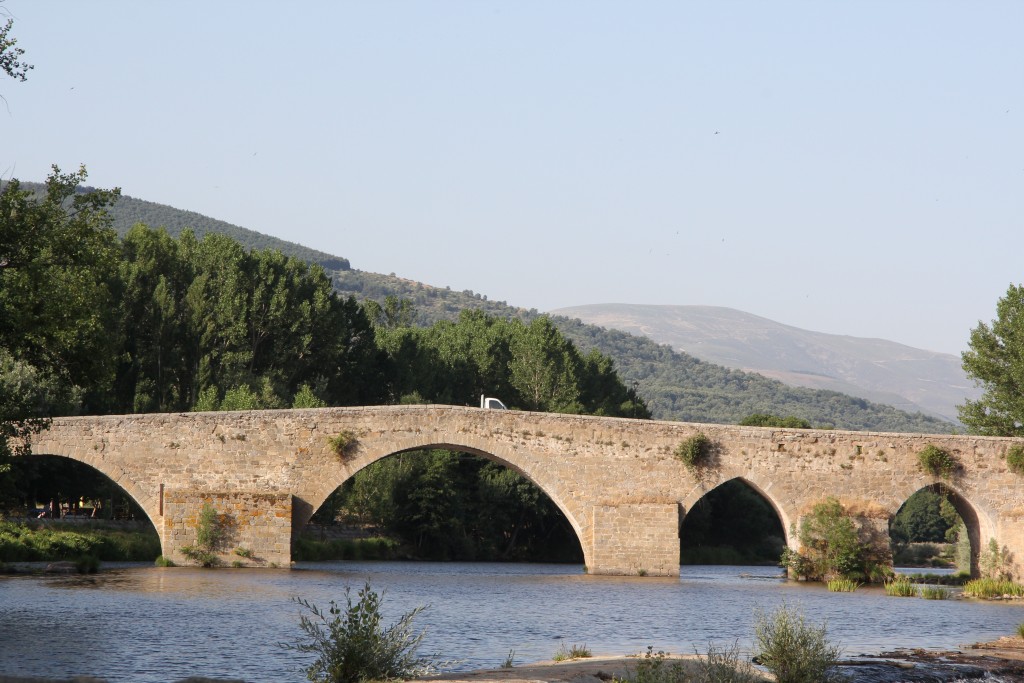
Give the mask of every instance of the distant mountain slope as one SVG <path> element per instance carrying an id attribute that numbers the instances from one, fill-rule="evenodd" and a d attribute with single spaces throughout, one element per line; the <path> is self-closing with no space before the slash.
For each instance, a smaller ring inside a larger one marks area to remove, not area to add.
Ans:
<path id="1" fill-rule="evenodd" d="M 635 384 L 657 419 L 705 422 L 734 423 L 754 412 L 770 412 L 801 417 L 817 425 L 831 425 L 844 429 L 907 432 L 940 433 L 952 431 L 954 425 L 923 414 L 912 414 L 835 392 L 794 388 L 777 381 L 707 363 L 642 337 L 584 324 L 570 318 L 553 317 L 555 324 L 584 351 L 595 348 L 613 359 L 625 381 Z M 192 212 L 124 196 L 111 210 L 115 228 L 123 235 L 136 223 L 165 228 L 174 236 L 189 226 L 200 236 L 211 231 L 229 235 L 249 248 L 275 248 L 286 254 L 323 265 L 332 276 L 338 291 L 358 298 L 381 300 L 389 294 L 415 302 L 418 324 L 427 325 L 442 319 L 455 319 L 463 308 L 481 309 L 495 315 L 528 319 L 541 314 L 537 311 L 514 307 L 470 290 L 457 291 L 396 277 L 352 269 L 348 260 L 311 249 Z"/>
<path id="2" fill-rule="evenodd" d="M 635 383 L 655 418 L 701 422 L 736 423 L 753 413 L 768 413 L 805 419 L 817 427 L 833 426 L 840 429 L 892 432 L 949 433 L 954 428 L 953 424 L 919 412 L 912 414 L 896 408 L 833 391 L 793 387 L 755 373 L 745 372 L 706 362 L 645 337 L 586 324 L 577 319 L 554 317 L 555 323 L 561 331 L 583 349 L 596 348 L 615 360 L 620 376 L 629 384 Z"/>
<path id="3" fill-rule="evenodd" d="M 311 263 L 318 263 L 328 271 L 344 271 L 350 269 L 349 260 L 260 233 L 194 212 L 135 198 L 122 194 L 110 214 L 113 220 L 112 226 L 122 238 L 135 224 L 142 223 L 151 227 L 164 227 L 171 236 L 178 237 L 185 228 L 191 228 L 200 239 L 207 233 L 219 233 L 229 236 L 250 248 L 256 249 L 273 248 Z M 45 184 L 21 181 L 21 186 L 39 193 L 45 191 Z M 93 189 L 82 185 L 78 191 L 83 192 Z"/>
<path id="4" fill-rule="evenodd" d="M 579 319 L 584 322 L 643 336 L 709 362 L 757 373 L 780 380 L 788 385 L 839 391 L 911 411 L 924 411 L 954 422 L 957 418 L 956 405 L 981 394 L 964 374 L 958 356 L 913 348 L 887 340 L 820 333 L 794 327 L 730 308 L 703 306 L 663 306 L 623 304 L 594 304 L 560 309 L 552 313 Z"/>

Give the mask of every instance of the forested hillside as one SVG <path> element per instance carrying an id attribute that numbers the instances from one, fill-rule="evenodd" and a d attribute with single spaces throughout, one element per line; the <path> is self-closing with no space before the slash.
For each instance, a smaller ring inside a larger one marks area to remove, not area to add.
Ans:
<path id="1" fill-rule="evenodd" d="M 797 416 L 817 425 L 859 430 L 942 433 L 951 431 L 954 425 L 920 413 L 913 414 L 837 392 L 790 387 L 778 381 L 705 362 L 642 337 L 609 330 L 556 316 L 551 318 L 556 327 L 585 351 L 595 349 L 613 359 L 621 377 L 642 395 L 655 419 L 734 423 L 755 412 Z M 185 227 L 194 227 L 198 237 L 207 232 L 223 232 L 251 249 L 279 248 L 284 254 L 324 266 L 339 292 L 364 300 L 382 301 L 390 295 L 412 302 L 415 323 L 424 327 L 440 320 L 456 321 L 462 309 L 481 310 L 497 316 L 530 320 L 540 315 L 539 311 L 514 307 L 470 290 L 458 291 L 416 282 L 393 275 L 370 273 L 350 268 L 349 261 L 197 214 L 129 197 L 122 197 L 111 210 L 115 227 L 122 236 L 138 221 L 153 227 L 164 227 L 175 237 Z"/>
<path id="2" fill-rule="evenodd" d="M 842 429 L 901 432 L 948 433 L 953 428 L 951 424 L 921 413 L 913 414 L 838 392 L 791 387 L 754 373 L 748 373 L 705 362 L 648 339 L 613 330 L 608 330 L 565 318 L 553 318 L 555 325 L 582 349 L 594 348 L 615 360 L 619 375 L 629 384 L 635 383 L 653 416 L 660 419 L 735 423 L 752 414 L 763 413 L 801 417 L 817 427 L 830 426 Z"/>
<path id="3" fill-rule="evenodd" d="M 788 325 L 732 308 L 697 305 L 656 305 L 615 303 L 582 305 L 559 309 L 551 313 L 581 320 L 587 323 L 646 337 L 697 357 L 706 362 L 755 373 L 795 386 L 840 392 L 913 412 L 919 411 L 950 421 L 957 420 L 957 406 L 982 395 L 963 371 L 961 358 L 957 355 L 926 350 L 883 339 L 817 332 Z"/>
<path id="4" fill-rule="evenodd" d="M 328 272 L 349 270 L 350 265 L 348 260 L 206 216 L 193 211 L 182 210 L 165 205 L 121 195 L 109 213 L 112 219 L 111 226 L 122 239 L 134 225 L 141 223 L 153 227 L 164 227 L 170 236 L 177 238 L 185 228 L 190 228 L 200 240 L 207 234 L 221 234 L 230 237 L 250 249 L 277 249 L 287 256 L 291 256 L 304 261 L 321 265 Z M 43 183 L 21 182 L 21 188 L 39 193 L 46 191 Z M 94 189 L 87 186 L 80 186 L 77 192 L 84 193 Z"/>
<path id="5" fill-rule="evenodd" d="M 86 172 L 69 174 L 54 173 L 43 192 L 22 189 L 15 180 L 0 188 L 0 514 L 36 510 L 40 501 L 103 501 L 103 509 L 129 515 L 131 502 L 104 479 L 79 475 L 80 465 L 65 458 L 27 458 L 31 435 L 47 428 L 47 418 L 61 415 L 236 410 L 415 403 L 475 405 L 480 394 L 500 395 L 512 410 L 649 418 L 645 404 L 617 374 L 612 361 L 594 350 L 584 354 L 543 316 L 527 321 L 464 309 L 456 320 L 416 327 L 411 303 L 390 296 L 381 304 L 338 293 L 323 268 L 272 249 L 249 249 L 227 235 L 210 232 L 200 239 L 188 228 L 176 236 L 138 224 L 119 239 L 105 211 L 117 198 L 116 191 L 74 192 Z M 443 559 L 566 559 L 578 561 L 575 535 L 553 502 L 519 474 L 465 454 L 435 451 L 410 453 L 359 471 L 319 516 L 332 523 L 342 512 L 385 531 L 413 556 Z M 387 509 L 366 507 L 360 492 L 384 479 L 391 483 Z"/>

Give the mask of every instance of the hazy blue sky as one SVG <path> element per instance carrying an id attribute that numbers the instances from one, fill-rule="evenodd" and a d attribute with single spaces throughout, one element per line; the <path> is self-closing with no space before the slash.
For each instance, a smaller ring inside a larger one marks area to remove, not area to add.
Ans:
<path id="1" fill-rule="evenodd" d="M 69 170 L 86 163 L 91 184 L 203 214 L 343 256 L 357 269 L 389 273 L 542 310 L 591 302 L 724 305 L 816 331 L 882 338 L 958 354 L 978 320 L 990 321 L 1009 284 L 1024 281 L 1024 1 L 789 2 L 204 2 L 8 0 L 1 6 L 15 18 L 14 34 L 35 68 L 27 83 L 0 80 L 0 175 L 41 181 L 53 162 Z"/>

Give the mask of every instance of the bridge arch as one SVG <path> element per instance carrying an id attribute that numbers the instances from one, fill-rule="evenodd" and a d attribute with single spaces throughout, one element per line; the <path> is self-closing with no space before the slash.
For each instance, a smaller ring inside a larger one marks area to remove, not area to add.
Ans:
<path id="1" fill-rule="evenodd" d="M 438 441 L 427 438 L 410 437 L 399 442 L 360 450 L 352 459 L 346 462 L 342 476 L 322 479 L 308 497 L 308 505 L 296 511 L 296 529 L 303 527 L 337 488 L 353 477 L 356 473 L 377 462 L 402 453 L 431 450 L 445 450 L 463 452 L 489 460 L 510 469 L 531 482 L 547 496 L 566 518 L 572 528 L 583 551 L 584 563 L 589 566 L 592 555 L 592 543 L 587 543 L 590 530 L 585 509 L 578 505 L 567 495 L 566 482 L 551 477 L 543 467 L 536 466 L 533 460 L 516 448 L 470 438 L 455 440 Z"/>
<path id="2" fill-rule="evenodd" d="M 159 513 L 159 501 L 148 495 L 139 486 L 120 465 L 93 458 L 84 458 L 62 453 L 45 451 L 41 452 L 33 451 L 29 458 L 57 458 L 74 462 L 98 472 L 108 478 L 116 485 L 141 509 L 155 529 L 159 530 L 162 518 Z"/>
<path id="3" fill-rule="evenodd" d="M 690 492 L 688 496 L 681 502 L 683 514 L 686 514 L 708 494 L 722 485 L 731 481 L 737 481 L 745 485 L 764 500 L 774 511 L 782 526 L 785 544 L 790 547 L 795 547 L 796 541 L 792 533 L 793 523 L 799 518 L 795 510 L 789 510 L 774 496 L 770 493 L 772 482 L 759 482 L 758 478 L 746 475 L 736 475 L 721 478 L 710 488 L 702 487 Z"/>
<path id="4" fill-rule="evenodd" d="M 739 475 L 718 481 L 715 486 L 703 489 L 699 492 L 695 492 L 688 497 L 680 523 L 680 539 L 681 551 L 685 552 L 689 545 L 686 535 L 688 526 L 693 520 L 696 512 L 704 502 L 726 492 L 725 487 L 732 485 L 740 486 L 734 493 L 742 495 L 743 491 L 751 493 L 767 507 L 766 513 L 770 515 L 777 526 L 778 536 L 784 546 L 788 545 L 790 541 L 789 526 L 784 508 L 770 495 L 760 487 L 745 476 Z M 735 501 L 728 501 L 727 507 L 732 505 Z"/>
<path id="5" fill-rule="evenodd" d="M 918 493 L 929 490 L 944 496 L 953 506 L 963 522 L 967 530 L 971 551 L 970 570 L 972 576 L 978 576 L 980 572 L 980 559 L 988 538 L 995 538 L 995 527 L 983 509 L 976 505 L 953 484 L 943 480 L 937 480 L 931 483 L 923 485 L 912 491 L 896 506 L 895 511 L 889 518 L 889 524 L 890 528 L 895 517 L 911 498 Z"/>

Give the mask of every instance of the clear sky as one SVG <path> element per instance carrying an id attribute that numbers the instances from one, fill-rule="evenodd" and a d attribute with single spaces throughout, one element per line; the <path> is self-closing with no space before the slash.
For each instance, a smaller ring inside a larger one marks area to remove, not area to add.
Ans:
<path id="1" fill-rule="evenodd" d="M 965 0 L 620 2 L 257 2 L 6 0 L 0 7 L 15 18 L 13 33 L 35 67 L 26 83 L 0 79 L 0 175 L 42 181 L 52 163 L 68 171 L 86 163 L 90 184 L 207 215 L 348 258 L 354 268 L 397 275 L 540 310 L 591 303 L 724 305 L 816 331 L 882 338 L 953 354 L 965 349 L 971 327 L 994 318 L 996 302 L 1024 273 L 1024 1 Z"/>

